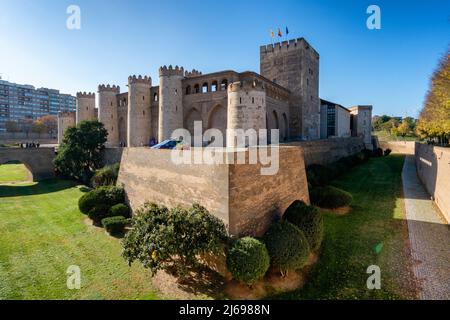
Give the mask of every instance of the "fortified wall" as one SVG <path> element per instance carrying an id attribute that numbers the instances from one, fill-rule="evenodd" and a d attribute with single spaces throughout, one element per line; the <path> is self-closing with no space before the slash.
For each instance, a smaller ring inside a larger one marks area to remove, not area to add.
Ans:
<path id="1" fill-rule="evenodd" d="M 313 164 L 318 164 L 325 165 L 336 161 L 340 159 L 357 153 L 365 148 L 365 144 L 362 137 L 353 137 L 349 138 L 334 138 L 310 141 L 306 141 L 292 142 L 287 145 L 300 146 L 304 151 L 304 158 L 305 166 Z"/>
<path id="2" fill-rule="evenodd" d="M 189 206 L 193 203 L 199 203 L 225 223 L 231 235 L 238 236 L 247 235 L 262 236 L 273 221 L 280 217 L 291 203 L 296 200 L 302 200 L 309 203 L 309 197 L 302 149 L 294 146 L 281 146 L 279 150 L 279 171 L 274 175 L 260 175 L 261 164 L 177 164 L 171 160 L 171 150 L 162 150 L 143 148 L 124 148 L 122 156 L 118 185 L 123 184 L 127 195 L 127 200 L 133 211 L 146 202 L 153 202 L 171 207 L 178 205 Z M 248 151 L 228 152 L 228 156 L 237 156 L 243 153 L 248 163 Z"/>
<path id="3" fill-rule="evenodd" d="M 415 142 L 415 150 L 417 173 L 420 179 L 428 192 L 433 198 L 448 222 L 450 222 L 450 149 L 423 144 Z"/>

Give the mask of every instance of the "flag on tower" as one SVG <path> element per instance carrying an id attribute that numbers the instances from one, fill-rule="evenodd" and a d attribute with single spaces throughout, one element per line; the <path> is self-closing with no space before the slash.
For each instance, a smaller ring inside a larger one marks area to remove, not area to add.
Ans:
<path id="1" fill-rule="evenodd" d="M 273 40 L 274 37 L 274 32 L 271 28 L 270 33 L 270 35 Z"/>
<path id="2" fill-rule="evenodd" d="M 286 27 L 286 32 L 285 32 L 287 36 L 289 33 L 289 31 L 287 25 Z"/>
<path id="3" fill-rule="evenodd" d="M 282 37 L 282 33 L 280 28 L 278 28 L 278 37 Z"/>

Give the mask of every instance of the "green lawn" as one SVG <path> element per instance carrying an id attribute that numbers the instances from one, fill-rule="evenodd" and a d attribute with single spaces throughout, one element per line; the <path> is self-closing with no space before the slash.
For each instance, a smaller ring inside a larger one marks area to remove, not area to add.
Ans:
<path id="1" fill-rule="evenodd" d="M 85 216 L 80 213 L 77 207 L 77 200 L 82 194 L 82 188 L 69 181 L 59 180 L 51 180 L 39 183 L 25 183 L 10 185 L 0 185 L 0 299 L 153 299 L 158 298 L 152 285 L 150 274 L 137 263 L 130 268 L 121 256 L 121 247 L 120 240 L 109 236 L 102 229 L 89 226 L 84 222 Z M 66 270 L 70 265 L 78 265 L 81 270 L 81 290 L 68 290 L 66 283 L 67 279 Z M 9 177 L 5 180 L 10 180 L 10 170 L 6 169 Z"/>
<path id="2" fill-rule="evenodd" d="M 418 141 L 419 139 L 418 137 L 414 136 L 406 136 L 404 137 L 393 135 L 385 131 L 376 131 L 372 133 L 377 136 L 380 142 L 381 141 Z"/>
<path id="3" fill-rule="evenodd" d="M 348 174 L 337 180 L 332 184 L 351 193 L 354 198 L 351 212 L 345 216 L 337 216 L 325 212 L 325 235 L 320 260 L 312 271 L 304 288 L 295 292 L 283 295 L 279 298 L 298 299 L 411 299 L 416 298 L 415 287 L 412 274 L 406 237 L 407 233 L 402 197 L 401 173 L 404 157 L 400 155 L 392 155 L 381 158 L 372 158 L 369 163 L 358 166 Z M 369 265 L 378 265 L 381 270 L 381 290 L 367 290 L 366 282 L 369 275 L 366 271 Z"/>
<path id="4" fill-rule="evenodd" d="M 9 182 L 16 182 L 27 181 L 29 177 L 28 178 L 28 174 L 27 170 L 23 164 L 19 164 L 14 163 L 14 164 L 10 163 L 12 164 L 0 164 L 0 183 Z"/>

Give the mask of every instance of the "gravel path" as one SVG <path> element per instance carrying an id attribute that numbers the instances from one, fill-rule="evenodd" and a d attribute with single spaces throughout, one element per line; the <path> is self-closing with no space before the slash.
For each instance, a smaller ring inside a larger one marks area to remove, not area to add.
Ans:
<path id="1" fill-rule="evenodd" d="M 420 299 L 450 299 L 450 228 L 443 218 L 438 210 L 433 203 L 428 194 L 417 177 L 414 156 L 406 156 L 402 174 L 406 213 L 413 260 L 413 271 L 421 286 L 420 295 Z"/>

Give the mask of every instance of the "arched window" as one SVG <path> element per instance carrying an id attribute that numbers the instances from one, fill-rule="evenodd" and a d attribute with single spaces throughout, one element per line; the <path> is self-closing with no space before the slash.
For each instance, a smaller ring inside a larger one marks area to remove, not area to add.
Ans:
<path id="1" fill-rule="evenodd" d="M 208 91 L 208 83 L 204 83 L 202 86 L 202 93 L 207 93 Z"/>
<path id="2" fill-rule="evenodd" d="M 187 95 L 191 94 L 191 87 L 189 84 L 186 88 L 186 95 Z"/>
<path id="3" fill-rule="evenodd" d="M 217 81 L 213 81 L 211 87 L 211 92 L 216 92 L 218 87 Z"/>
<path id="4" fill-rule="evenodd" d="M 200 84 L 196 84 L 194 87 L 194 93 L 199 93 L 200 92 L 199 85 Z"/>
<path id="5" fill-rule="evenodd" d="M 155 92 L 153 96 L 153 101 L 157 102 L 158 100 L 158 94 Z"/>
<path id="6" fill-rule="evenodd" d="M 221 83 L 220 91 L 221 89 L 221 91 L 226 90 L 228 86 L 228 82 L 227 79 L 223 79 Z"/>

